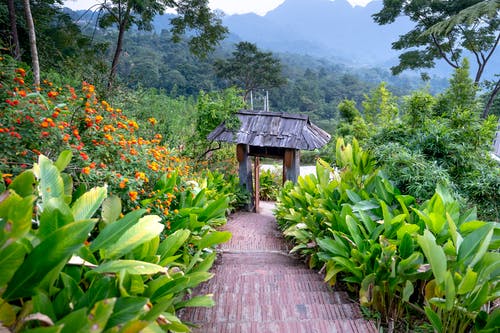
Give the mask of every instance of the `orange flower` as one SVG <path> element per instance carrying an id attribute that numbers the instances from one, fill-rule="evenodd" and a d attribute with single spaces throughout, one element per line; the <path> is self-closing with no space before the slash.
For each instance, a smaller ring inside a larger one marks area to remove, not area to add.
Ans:
<path id="1" fill-rule="evenodd" d="M 21 90 L 18 92 L 19 96 L 24 97 L 26 97 L 27 94 L 25 90 Z"/>
<path id="2" fill-rule="evenodd" d="M 157 123 L 157 120 L 154 118 L 152 117 L 147 120 L 152 124 L 150 125 L 154 125 L 153 126 Z"/>
<path id="3" fill-rule="evenodd" d="M 130 191 L 128 194 L 131 200 L 134 201 L 137 199 L 137 195 L 138 195 L 137 191 Z"/>
<path id="4" fill-rule="evenodd" d="M 89 175 L 91 170 L 90 167 L 87 166 L 87 167 L 82 168 L 82 173 L 88 175 Z"/>

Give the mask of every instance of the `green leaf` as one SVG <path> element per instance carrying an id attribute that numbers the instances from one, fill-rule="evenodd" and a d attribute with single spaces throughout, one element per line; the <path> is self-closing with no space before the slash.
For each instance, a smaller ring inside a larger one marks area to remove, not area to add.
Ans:
<path id="1" fill-rule="evenodd" d="M 102 217 L 103 221 L 107 224 L 114 222 L 118 219 L 121 213 L 122 207 L 120 198 L 118 196 L 112 195 L 105 199 L 102 205 Z"/>
<path id="2" fill-rule="evenodd" d="M 424 309 L 427 316 L 433 327 L 436 331 L 438 333 L 442 333 L 443 331 L 443 325 L 441 320 L 437 313 L 432 310 L 429 306 L 426 306 Z"/>
<path id="3" fill-rule="evenodd" d="M 217 255 L 217 254 L 215 251 L 204 258 L 202 262 L 197 264 L 193 270 L 190 271 L 192 272 L 207 272 L 212 267 Z"/>
<path id="4" fill-rule="evenodd" d="M 14 192 L 8 191 L 2 195 L 4 199 L 0 203 L 0 248 L 5 247 L 23 237 L 31 230 L 32 224 L 33 204 L 36 198 L 36 197 L 32 195 L 22 198 L 21 198 Z"/>
<path id="5" fill-rule="evenodd" d="M 155 264 L 148 263 L 143 261 L 129 260 L 114 260 L 102 264 L 97 267 L 93 269 L 93 272 L 102 273 L 117 273 L 123 270 L 129 274 L 149 275 L 158 273 L 159 272 L 164 272 L 167 270 L 163 267 Z"/>
<path id="6" fill-rule="evenodd" d="M 64 196 L 64 183 L 59 171 L 46 156 L 40 155 L 38 165 L 39 166 L 34 168 L 39 171 L 39 177 L 40 181 L 39 186 L 43 202 L 47 202 L 51 198 L 56 198 Z"/>
<path id="7" fill-rule="evenodd" d="M 450 271 L 447 271 L 445 275 L 445 297 L 446 301 L 445 303 L 447 311 L 451 311 L 455 303 L 456 299 L 456 290 L 454 280 L 452 275 Z"/>
<path id="8" fill-rule="evenodd" d="M 101 205 L 107 195 L 107 189 L 104 187 L 95 187 L 78 198 L 72 205 L 71 209 L 76 221 L 92 218 L 94 214 Z"/>
<path id="9" fill-rule="evenodd" d="M 201 296 L 196 296 L 184 301 L 177 303 L 175 307 L 177 309 L 176 310 L 188 307 L 212 307 L 215 305 L 215 301 L 213 299 L 213 295 L 199 295 Z"/>
<path id="10" fill-rule="evenodd" d="M 116 302 L 113 313 L 105 329 L 109 329 L 116 326 L 121 325 L 138 318 L 145 313 L 144 306 L 148 303 L 148 298 L 142 297 L 120 297 Z"/>
<path id="11" fill-rule="evenodd" d="M 450 234 L 456 249 L 458 250 L 460 247 L 463 240 L 462 236 L 458 233 L 457 228 L 455 223 L 449 214 L 447 213 L 446 215 L 448 223 L 449 229 Z"/>
<path id="12" fill-rule="evenodd" d="M 75 221 L 73 214 L 69 206 L 60 198 L 50 198 L 44 205 L 43 210 L 40 216 L 40 225 L 38 233 L 38 237 L 43 240 L 53 232 L 58 229 L 70 223 Z"/>
<path id="13" fill-rule="evenodd" d="M 2 328 L 2 325 L 10 326 L 16 323 L 16 308 L 12 305 L 6 302 L 1 298 L 0 299 L 0 328 Z"/>
<path id="14" fill-rule="evenodd" d="M 116 243 L 121 236 L 130 228 L 138 222 L 139 218 L 147 211 L 144 209 L 141 209 L 130 212 L 121 219 L 117 221 L 106 226 L 99 234 L 94 241 L 90 244 L 90 250 L 93 252 L 99 249 L 101 249 L 108 245 Z"/>
<path id="15" fill-rule="evenodd" d="M 115 314 L 113 309 L 116 308 L 115 303 L 118 303 L 116 298 L 108 298 L 110 299 L 105 299 L 96 303 L 90 312 L 89 317 L 88 315 L 90 326 L 90 331 L 88 332 L 95 333 L 99 333 L 103 331 L 107 326 L 108 320 L 111 321 L 111 316 Z M 123 298 L 119 298 L 119 300 Z"/>
<path id="16" fill-rule="evenodd" d="M 64 150 L 66 151 L 62 151 L 58 157 L 58 158 L 54 163 L 54 167 L 55 165 L 60 172 L 61 172 L 68 166 L 71 161 L 72 157 L 72 152 L 69 150 Z"/>
<path id="17" fill-rule="evenodd" d="M 0 251 L 0 290 L 10 281 L 15 272 L 23 262 L 26 254 L 27 250 L 24 246 L 18 243 L 13 243 Z"/>
<path id="18" fill-rule="evenodd" d="M 477 273 L 473 271 L 471 267 L 468 267 L 466 273 L 462 279 L 458 287 L 457 293 L 458 295 L 462 295 L 471 292 L 476 286 L 478 275 Z"/>
<path id="19" fill-rule="evenodd" d="M 232 236 L 230 232 L 226 231 L 215 231 L 209 233 L 203 237 L 200 241 L 198 245 L 200 249 L 208 248 L 213 246 L 219 244 L 229 241 L 231 237 Z"/>
<path id="20" fill-rule="evenodd" d="M 358 247 L 359 247 L 363 239 L 363 237 L 360 232 L 357 221 L 355 221 L 353 217 L 348 215 L 346 218 L 346 221 L 345 221 L 352 239 L 356 245 Z"/>
<path id="21" fill-rule="evenodd" d="M 431 266 L 433 274 L 439 284 L 444 283 L 446 270 L 447 266 L 447 262 L 445 254 L 443 249 L 438 245 L 437 245 L 434 237 L 430 231 L 426 229 L 423 236 L 417 236 L 417 242 L 418 242 Z"/>
<path id="22" fill-rule="evenodd" d="M 469 234 L 464 238 L 458 251 L 457 261 L 466 265 L 474 266 L 477 262 L 484 254 L 487 250 L 491 239 L 493 234 L 493 225 L 487 224 L 477 229 Z"/>
<path id="23" fill-rule="evenodd" d="M 79 249 L 87 238 L 89 232 L 93 229 L 95 222 L 87 221 L 79 221 L 63 226 L 54 232 L 34 248 L 14 275 L 3 296 L 7 300 L 11 300 L 32 295 L 32 291 L 36 288 L 42 279 L 55 267 L 68 260 L 70 256 Z"/>
<path id="24" fill-rule="evenodd" d="M 60 333 L 71 333 L 88 332 L 90 329 L 90 323 L 87 316 L 87 311 L 86 307 L 81 309 L 77 310 L 70 313 L 55 324 L 59 325 L 63 325 L 63 329 Z"/>
<path id="25" fill-rule="evenodd" d="M 35 176 L 31 170 L 26 170 L 14 178 L 13 182 L 9 185 L 9 189 L 13 190 L 22 197 L 25 197 L 33 194 L 35 188 L 36 182 Z"/>
<path id="26" fill-rule="evenodd" d="M 92 307 L 99 301 L 104 299 L 113 297 L 119 295 L 116 288 L 115 279 L 109 276 L 103 276 L 93 280 L 90 286 L 83 297 L 82 296 L 75 305 L 75 310 L 85 307 Z"/>
<path id="27" fill-rule="evenodd" d="M 406 280 L 405 287 L 404 286 L 402 297 L 403 301 L 408 302 L 414 291 L 413 283 L 408 280 Z"/>
<path id="28" fill-rule="evenodd" d="M 107 259 L 111 259 L 118 258 L 131 251 L 136 247 L 144 243 L 149 241 L 153 238 L 158 236 L 164 228 L 163 224 L 158 223 L 162 219 L 155 215 L 149 215 L 142 218 L 135 224 L 125 231 L 117 241 L 117 242 L 103 247 L 102 256 Z"/>
<path id="29" fill-rule="evenodd" d="M 172 234 L 167 237 L 160 245 L 158 250 L 158 254 L 160 255 L 162 260 L 165 258 L 173 256 L 177 251 L 187 240 L 191 233 L 190 231 L 185 229 L 181 229 L 176 231 Z"/>

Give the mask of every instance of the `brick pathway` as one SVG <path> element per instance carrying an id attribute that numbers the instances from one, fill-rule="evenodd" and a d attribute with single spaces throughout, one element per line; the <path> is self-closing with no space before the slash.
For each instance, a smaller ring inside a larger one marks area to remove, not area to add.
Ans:
<path id="1" fill-rule="evenodd" d="M 375 326 L 362 318 L 358 305 L 350 301 L 345 292 L 333 291 L 324 283 L 320 275 L 310 270 L 301 262 L 288 255 L 288 251 L 280 232 L 277 228 L 268 203 L 262 203 L 262 214 L 238 213 L 231 216 L 225 228 L 233 234 L 232 240 L 222 246 L 222 253 L 213 269 L 216 276 L 198 289 L 201 294 L 212 293 L 216 302 L 214 308 L 187 308 L 181 315 L 183 320 L 197 325 L 193 332 L 210 333 L 323 333 L 377 332 Z"/>

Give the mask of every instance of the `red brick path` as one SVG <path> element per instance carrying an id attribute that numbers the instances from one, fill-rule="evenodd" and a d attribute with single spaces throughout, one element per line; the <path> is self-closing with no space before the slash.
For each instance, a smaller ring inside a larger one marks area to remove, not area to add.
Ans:
<path id="1" fill-rule="evenodd" d="M 217 304 L 212 308 L 187 308 L 181 315 L 183 320 L 198 326 L 192 331 L 202 333 L 314 333 L 324 333 L 377 332 L 375 326 L 362 318 L 358 305 L 350 301 L 345 292 L 333 291 L 324 283 L 320 275 L 306 268 L 303 263 L 289 256 L 284 240 L 266 203 L 263 203 L 263 214 L 238 213 L 230 217 L 225 229 L 233 233 L 232 240 L 222 246 L 222 253 L 213 269 L 216 276 L 197 290 L 203 294 L 212 293 Z"/>

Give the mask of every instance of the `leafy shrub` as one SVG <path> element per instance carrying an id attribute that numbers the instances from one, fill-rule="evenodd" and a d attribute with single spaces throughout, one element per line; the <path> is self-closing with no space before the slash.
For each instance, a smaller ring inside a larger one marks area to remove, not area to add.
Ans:
<path id="1" fill-rule="evenodd" d="M 213 201 L 205 201 L 198 197 L 190 198 L 181 205 L 182 214 L 198 217 L 177 226 L 176 231 L 160 237 L 165 227 L 157 215 L 145 215 L 146 209 L 136 210 L 123 215 L 117 197 L 107 197 L 107 187 L 96 187 L 84 193 L 72 192 L 70 176 L 62 172 L 71 160 L 71 153 L 65 151 L 54 164 L 42 154 L 32 170 L 27 170 L 15 178 L 0 196 L 0 297 L 0 321 L 3 327 L 18 331 L 49 326 L 53 332 L 81 332 L 125 329 L 135 331 L 146 329 L 151 330 L 190 331 L 175 315 L 176 310 L 189 306 L 210 306 L 214 303 L 208 295 L 185 299 L 191 288 L 213 277 L 208 271 L 215 259 L 215 253 L 209 248 L 230 238 L 230 233 L 214 231 L 211 225 L 219 225 L 227 207 L 227 199 L 223 198 Z"/>
<path id="2" fill-rule="evenodd" d="M 266 169 L 260 172 L 260 189 L 259 196 L 261 200 L 268 201 L 275 201 L 279 192 L 281 188 L 281 176 L 277 170 Z"/>
<path id="3" fill-rule="evenodd" d="M 337 142 L 336 170 L 320 160 L 317 165 L 316 174 L 300 177 L 296 185 L 287 183 L 279 196 L 276 211 L 277 221 L 285 236 L 290 238 L 297 244 L 292 250 L 307 257 L 310 267 L 323 267 L 326 273 L 325 280 L 334 285 L 339 278 L 358 293 L 361 304 L 379 312 L 383 323 L 391 331 L 397 330 L 398 321 L 408 315 L 408 304 L 412 302 L 411 310 L 417 309 L 426 314 L 436 330 L 443 332 L 453 332 L 462 328 L 469 329 L 473 326 L 486 330 L 492 327 L 498 315 L 498 311 L 489 314 L 479 309 L 497 297 L 500 272 L 496 266 L 491 264 L 496 257 L 500 238 L 500 228 L 495 224 L 478 221 L 474 210 L 461 212 L 459 203 L 444 186 L 439 186 L 431 199 L 419 204 L 414 197 L 401 194 L 383 173 L 376 169 L 374 157 L 360 148 L 356 140 L 347 145 L 340 138 Z M 448 273 L 454 282 L 443 282 L 442 277 Z M 446 253 L 446 258 L 435 259 L 434 253 Z M 440 275 L 439 282 L 431 278 Z"/>

